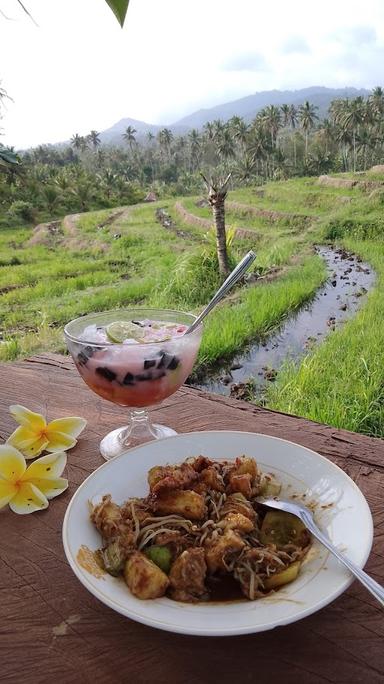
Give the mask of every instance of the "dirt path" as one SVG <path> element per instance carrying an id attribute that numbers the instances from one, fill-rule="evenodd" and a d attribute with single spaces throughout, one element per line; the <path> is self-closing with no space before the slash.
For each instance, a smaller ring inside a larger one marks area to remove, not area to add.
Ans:
<path id="1" fill-rule="evenodd" d="M 79 222 L 84 213 L 67 214 L 62 220 L 57 220 L 37 225 L 33 230 L 32 236 L 28 241 L 28 246 L 40 245 L 44 245 L 52 248 L 59 245 L 64 248 L 71 251 L 79 251 L 89 248 L 89 236 L 82 234 L 79 228 Z M 119 224 L 128 217 L 132 207 L 130 206 L 111 210 L 111 214 L 102 222 L 97 227 L 96 231 L 100 231 L 99 235 L 96 234 L 93 244 L 103 251 L 109 250 L 109 245 L 98 238 L 102 236 L 101 231 L 107 228 L 109 233 L 114 235 L 119 233 L 122 229 Z"/>
<path id="2" fill-rule="evenodd" d="M 56 220 L 50 222 L 39 224 L 33 229 L 32 235 L 27 242 L 27 246 L 31 246 L 42 245 L 53 248 L 56 245 L 61 241 L 63 234 L 62 224 L 60 220 Z"/>

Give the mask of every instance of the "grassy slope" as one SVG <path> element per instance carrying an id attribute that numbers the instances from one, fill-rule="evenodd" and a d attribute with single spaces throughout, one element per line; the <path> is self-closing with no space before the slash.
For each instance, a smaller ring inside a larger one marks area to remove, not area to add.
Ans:
<path id="1" fill-rule="evenodd" d="M 322 345 L 316 348 L 305 357 L 297 368 L 293 363 L 280 372 L 276 383 L 268 389 L 266 398 L 268 407 L 307 417 L 320 422 L 377 436 L 384 437 L 384 382 L 383 378 L 384 358 L 384 226 L 382 222 L 382 204 L 379 195 L 367 196 L 355 191 L 353 201 L 341 209 L 335 210 L 320 229 L 324 237 L 333 236 L 338 237 L 338 243 L 358 254 L 373 267 L 377 275 L 377 281 L 364 306 L 356 316 L 341 328 L 331 333 Z"/>
<path id="2" fill-rule="evenodd" d="M 111 210 L 83 213 L 72 234 L 49 239 L 46 244 L 29 245 L 31 229 L 1 229 L 0 238 L 0 327 L 3 332 L 3 342 L 0 346 L 0 359 L 9 360 L 41 350 L 64 350 L 62 328 L 66 321 L 91 311 L 122 307 L 134 304 L 159 304 L 173 308 L 199 309 L 209 296 L 212 283 L 200 293 L 200 300 L 192 296 L 192 292 L 201 289 L 201 272 L 181 272 L 182 281 L 188 280 L 181 294 L 171 282 L 184 257 L 200 248 L 206 231 L 181 222 L 174 209 L 174 199 L 148 205 L 133 206 L 111 225 L 100 225 L 111 214 Z M 245 289 L 238 298 L 222 305 L 209 319 L 200 357 L 200 363 L 213 362 L 223 355 L 233 353 L 236 345 L 242 344 L 254 335 L 267 332 L 288 310 L 297 308 L 303 300 L 312 294 L 324 276 L 323 268 L 307 248 L 309 238 L 291 225 L 273 225 L 257 218 L 240 220 L 229 212 L 229 223 L 256 228 L 253 243 L 233 243 L 233 257 L 236 261 L 251 246 L 257 250 L 258 256 L 255 268 L 262 273 L 276 267 L 287 268 L 295 254 L 300 253 L 305 269 L 296 268 L 272 285 L 265 283 Z M 158 205 L 167 210 L 184 234 L 180 236 L 158 224 L 153 216 Z M 198 214 L 199 210 L 195 205 L 196 198 L 182 199 L 191 212 Z M 303 281 L 302 273 L 308 273 L 307 281 Z M 209 209 L 200 212 L 210 217 Z M 114 234 L 122 234 L 115 240 Z"/>

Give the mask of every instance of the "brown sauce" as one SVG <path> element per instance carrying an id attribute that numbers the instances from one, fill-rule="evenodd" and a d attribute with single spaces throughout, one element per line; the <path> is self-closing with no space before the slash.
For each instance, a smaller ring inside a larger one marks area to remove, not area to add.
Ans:
<path id="1" fill-rule="evenodd" d="M 247 600 L 241 590 L 240 584 L 236 581 L 232 575 L 231 574 L 208 578 L 206 582 L 206 585 L 210 595 L 209 600 L 211 602 L 222 602 L 245 601 Z"/>

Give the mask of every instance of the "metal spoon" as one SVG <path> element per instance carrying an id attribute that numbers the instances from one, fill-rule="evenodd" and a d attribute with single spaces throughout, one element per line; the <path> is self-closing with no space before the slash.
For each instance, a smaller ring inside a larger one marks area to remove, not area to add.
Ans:
<path id="1" fill-rule="evenodd" d="M 314 522 L 312 512 L 305 506 L 287 501 L 272 499 L 266 499 L 259 497 L 257 502 L 269 507 L 291 513 L 299 518 L 311 533 L 343 564 L 349 569 L 352 573 L 379 602 L 384 608 L 384 588 L 381 586 L 359 567 L 340 552 L 336 548 L 320 530 Z"/>
<path id="2" fill-rule="evenodd" d="M 256 254 L 251 250 L 244 257 L 230 274 L 216 293 L 194 322 L 188 327 L 184 334 L 188 334 L 195 330 L 201 322 L 241 277 L 246 271 L 256 258 Z"/>

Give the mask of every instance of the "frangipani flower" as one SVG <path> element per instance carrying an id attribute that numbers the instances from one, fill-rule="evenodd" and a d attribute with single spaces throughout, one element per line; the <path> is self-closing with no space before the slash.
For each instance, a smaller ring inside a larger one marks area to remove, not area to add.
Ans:
<path id="1" fill-rule="evenodd" d="M 10 405 L 10 412 L 15 419 L 20 425 L 7 440 L 7 444 L 9 444 L 20 450 L 27 459 L 34 458 L 39 455 L 45 450 L 49 452 L 65 451 L 73 447 L 77 442 L 77 438 L 87 424 L 83 418 L 77 417 L 68 417 L 54 420 L 47 424 L 46 420 L 41 414 L 35 413 L 20 405 Z"/>
<path id="2" fill-rule="evenodd" d="M 66 465 L 67 457 L 63 452 L 49 454 L 36 460 L 27 467 L 24 456 L 15 448 L 8 444 L 0 445 L 0 509 L 8 504 L 15 513 L 22 514 L 27 514 L 47 508 L 49 504 L 48 500 L 57 496 L 67 489 L 69 480 L 60 477 Z"/>

